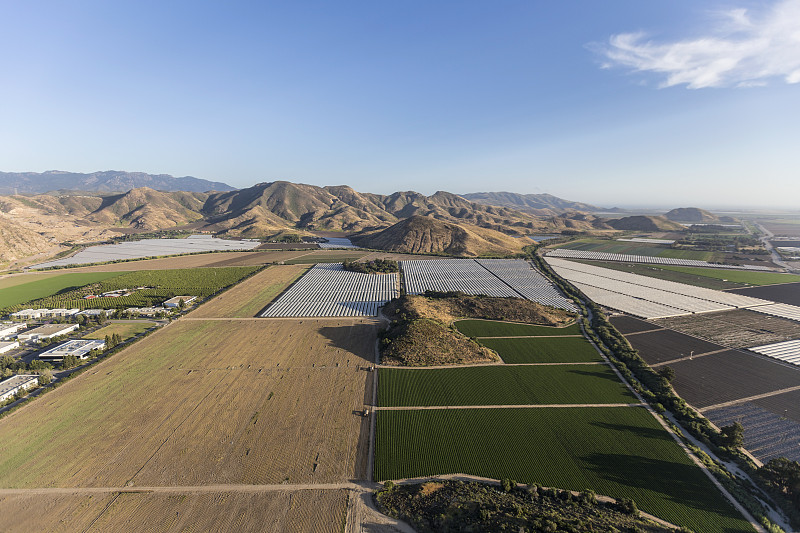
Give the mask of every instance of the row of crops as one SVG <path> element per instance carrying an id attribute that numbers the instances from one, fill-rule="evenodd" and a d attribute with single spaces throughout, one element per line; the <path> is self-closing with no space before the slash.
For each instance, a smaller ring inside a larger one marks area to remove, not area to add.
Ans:
<path id="1" fill-rule="evenodd" d="M 325 317 L 348 316 L 377 316 L 379 307 L 399 295 L 399 280 L 397 274 L 367 274 L 343 270 L 341 264 L 320 264 L 314 266 L 290 288 L 266 309 L 261 317 Z"/>
<path id="2" fill-rule="evenodd" d="M 646 408 L 629 405 L 638 401 L 575 326 L 559 328 L 483 320 L 456 321 L 455 327 L 498 351 L 506 364 L 445 368 L 380 368 L 374 476 L 379 481 L 458 473 L 498 479 L 503 478 L 574 490 L 590 489 L 614 497 L 632 498 L 641 509 L 677 524 L 702 532 L 748 531 L 749 526 Z M 524 364 L 508 364 L 515 359 Z"/>
<path id="3" fill-rule="evenodd" d="M 800 366 L 800 340 L 792 340 L 783 342 L 750 348 L 751 351 L 765 355 L 789 363 Z"/>
<path id="4" fill-rule="evenodd" d="M 442 260 L 418 260 L 401 262 L 406 290 L 409 294 L 424 294 L 427 290 L 444 292 L 458 291 L 473 295 L 482 294 L 495 297 L 521 297 L 533 301 L 572 311 L 576 310 L 573 302 L 565 297 L 548 279 L 532 267 L 527 261 L 521 260 L 493 259 L 444 259 Z"/>
<path id="5" fill-rule="evenodd" d="M 600 252 L 577 250 L 558 248 L 547 252 L 547 257 L 581 259 L 607 261 L 615 261 L 633 263 L 641 263 L 665 265 L 690 266 L 700 267 L 763 271 L 772 271 L 769 267 L 750 265 L 735 266 L 712 263 L 706 261 L 686 259 L 637 255 Z"/>
<path id="6" fill-rule="evenodd" d="M 716 425 L 722 427 L 738 422 L 744 426 L 744 444 L 746 449 L 757 458 L 765 463 L 774 458 L 785 457 L 791 460 L 800 461 L 800 423 L 797 422 L 758 406 L 750 402 L 704 411 L 704 415 Z"/>
<path id="7" fill-rule="evenodd" d="M 251 267 L 232 267 L 161 270 L 129 272 L 80 287 L 66 290 L 60 293 L 5 308 L 4 312 L 13 312 L 25 307 L 78 309 L 97 308 L 108 309 L 134 307 L 147 307 L 159 304 L 165 300 L 175 296 L 190 295 L 203 298 L 213 294 L 222 288 L 233 285 L 262 267 L 256 266 Z M 86 298 L 104 293 L 128 288 L 130 294 L 123 296 Z"/>
<path id="8" fill-rule="evenodd" d="M 767 300 L 687 285 L 680 283 L 554 258 L 548 256 L 546 260 L 559 275 L 574 284 L 593 300 L 602 305 L 647 319 L 726 310 L 737 308 L 751 308 L 756 311 L 772 303 Z"/>

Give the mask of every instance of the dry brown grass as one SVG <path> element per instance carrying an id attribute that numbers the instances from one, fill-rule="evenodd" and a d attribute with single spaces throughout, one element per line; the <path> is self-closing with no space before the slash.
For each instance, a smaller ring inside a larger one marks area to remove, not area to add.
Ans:
<path id="1" fill-rule="evenodd" d="M 408 295 L 405 299 L 404 310 L 419 317 L 430 318 L 449 325 L 455 320 L 466 318 L 479 318 L 493 320 L 504 320 L 516 322 L 554 326 L 561 326 L 574 322 L 574 314 L 561 310 L 549 308 L 528 300 L 517 298 L 498 298 L 478 297 L 465 295 L 452 298 L 428 298 L 421 296 Z"/>
<path id="2" fill-rule="evenodd" d="M 220 318 L 253 317 L 267 305 L 271 302 L 287 287 L 308 269 L 309 265 L 273 265 L 249 278 L 192 311 L 189 316 L 193 318 Z"/>
<path id="3" fill-rule="evenodd" d="M 0 496 L 0 531 L 245 531 L 274 533 L 289 532 L 308 532 L 339 533 L 346 516 L 347 494 L 345 490 L 307 490 L 254 493 L 225 492 L 213 493 L 127 493 L 56 495 L 26 495 Z"/>
<path id="4" fill-rule="evenodd" d="M 329 483 L 364 477 L 369 434 L 367 420 L 357 414 L 364 408 L 367 375 L 361 368 L 374 358 L 375 323 L 344 318 L 340 320 L 177 321 L 0 421 L 0 487 L 175 486 L 212 484 Z"/>

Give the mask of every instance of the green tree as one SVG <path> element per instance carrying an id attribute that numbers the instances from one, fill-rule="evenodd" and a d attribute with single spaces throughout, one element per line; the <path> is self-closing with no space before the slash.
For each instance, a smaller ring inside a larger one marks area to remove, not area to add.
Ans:
<path id="1" fill-rule="evenodd" d="M 53 377 L 51 369 L 43 369 L 39 374 L 38 379 L 38 383 L 40 386 L 44 386 L 52 382 Z"/>
<path id="2" fill-rule="evenodd" d="M 669 382 L 671 383 L 675 377 L 675 370 L 668 366 L 664 366 L 658 370 L 658 374 Z"/>
<path id="3" fill-rule="evenodd" d="M 80 361 L 77 356 L 73 355 L 66 355 L 63 359 L 61 365 L 62 369 L 67 369 L 72 368 L 78 365 Z"/>
<path id="4" fill-rule="evenodd" d="M 743 445 L 744 431 L 742 424 L 737 421 L 730 425 L 722 427 L 720 430 L 720 444 L 724 446 L 735 448 L 741 447 Z"/>

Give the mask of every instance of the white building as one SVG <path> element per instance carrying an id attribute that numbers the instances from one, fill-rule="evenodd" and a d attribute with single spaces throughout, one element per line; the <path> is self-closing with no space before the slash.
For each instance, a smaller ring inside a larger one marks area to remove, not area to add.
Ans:
<path id="1" fill-rule="evenodd" d="M 10 316 L 17 319 L 26 320 L 42 318 L 49 309 L 26 309 L 11 314 Z"/>
<path id="2" fill-rule="evenodd" d="M 116 310 L 114 309 L 87 309 L 76 314 L 90 317 L 94 317 L 104 315 L 107 317 L 113 315 Z"/>
<path id="3" fill-rule="evenodd" d="M 19 331 L 27 327 L 27 324 L 23 322 L 11 323 L 0 323 L 0 339 L 5 339 L 11 337 Z"/>
<path id="4" fill-rule="evenodd" d="M 46 361 L 62 361 L 65 356 L 72 355 L 80 359 L 84 359 L 88 357 L 89 353 L 93 350 L 101 350 L 105 348 L 105 340 L 83 339 L 78 340 L 71 340 L 66 342 L 39 355 L 39 359 Z"/>
<path id="5" fill-rule="evenodd" d="M 8 342 L 0 342 L 0 354 L 3 354 L 8 352 L 14 349 L 19 347 L 20 345 L 18 341 L 10 341 Z"/>
<path id="6" fill-rule="evenodd" d="M 45 316 L 50 317 L 70 317 L 75 315 L 79 313 L 81 309 L 74 308 L 72 309 L 56 309 L 48 310 Z"/>
<path id="7" fill-rule="evenodd" d="M 197 298 L 194 296 L 177 296 L 163 302 L 162 306 L 168 308 L 178 308 L 180 305 L 180 301 L 183 300 L 184 304 L 188 304 Z"/>
<path id="8" fill-rule="evenodd" d="M 165 314 L 169 314 L 171 310 L 160 307 L 144 307 L 142 308 L 129 308 L 125 310 L 135 315 L 144 316 L 154 316 L 160 313 Z"/>
<path id="9" fill-rule="evenodd" d="M 79 324 L 47 324 L 24 332 L 17 335 L 17 339 L 21 341 L 34 341 L 52 338 L 67 334 L 79 328 Z"/>
<path id="10" fill-rule="evenodd" d="M 0 382 L 0 402 L 10 399 L 19 391 L 28 390 L 37 386 L 38 384 L 38 375 L 19 374 L 4 381 Z"/>

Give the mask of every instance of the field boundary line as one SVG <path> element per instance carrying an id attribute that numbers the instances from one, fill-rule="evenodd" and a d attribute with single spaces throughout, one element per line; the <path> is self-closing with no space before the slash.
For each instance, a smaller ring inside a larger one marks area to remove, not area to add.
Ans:
<path id="1" fill-rule="evenodd" d="M 630 333 L 622 334 L 627 337 L 628 336 L 644 334 L 662 331 L 669 328 L 660 327 L 659 328 L 650 330 L 640 331 Z"/>
<path id="2" fill-rule="evenodd" d="M 260 485 L 238 484 L 225 484 L 182 486 L 101 487 L 48 487 L 26 488 L 0 488 L 0 496 L 11 495 L 51 495 L 89 494 L 140 493 L 207 493 L 236 492 L 245 493 L 316 490 L 373 490 L 381 484 L 346 482 L 340 483 L 308 484 L 264 484 Z"/>
<path id="3" fill-rule="evenodd" d="M 679 358 L 649 365 L 652 368 L 656 368 L 670 364 L 684 361 L 691 360 L 709 355 L 712 355 L 728 351 L 734 351 L 733 349 L 727 348 L 716 350 Z"/>
<path id="4" fill-rule="evenodd" d="M 502 362 L 492 362 L 457 365 L 446 365 L 414 366 L 390 365 L 379 364 L 376 368 L 383 369 L 428 370 L 434 370 L 453 369 L 479 367 L 490 367 L 501 366 L 505 367 L 522 366 L 574 366 L 597 365 L 606 365 L 604 361 L 561 362 L 520 363 L 506 363 Z"/>
<path id="5" fill-rule="evenodd" d="M 478 337 L 474 337 L 477 339 L 498 339 L 509 338 L 513 339 L 518 338 L 586 338 L 582 335 L 531 335 L 527 336 L 523 335 L 517 336 L 500 336 Z"/>
<path id="6" fill-rule="evenodd" d="M 770 397 L 794 391 L 800 390 L 800 385 L 799 385 L 761 394 L 739 399 L 729 401 L 697 409 L 702 413 L 709 410 L 741 404 L 751 401 Z"/>
<path id="7" fill-rule="evenodd" d="M 512 404 L 490 405 L 470 405 L 422 406 L 383 406 L 375 407 L 376 411 L 426 410 L 443 410 L 466 409 L 511 409 L 518 408 L 522 409 L 537 408 L 588 408 L 633 407 L 646 407 L 641 403 L 622 403 L 602 404 L 598 403 L 596 404 Z"/>

